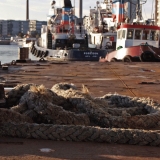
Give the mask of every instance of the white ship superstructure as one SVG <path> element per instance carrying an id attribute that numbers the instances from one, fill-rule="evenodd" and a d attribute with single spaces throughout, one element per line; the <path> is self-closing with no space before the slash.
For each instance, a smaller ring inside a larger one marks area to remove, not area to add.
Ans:
<path id="1" fill-rule="evenodd" d="M 49 4 L 51 5 L 48 16 L 47 17 L 47 25 L 43 25 L 41 31 L 41 37 L 38 41 L 38 43 L 33 46 L 31 52 L 36 56 L 41 58 L 58 59 L 88 61 L 98 61 L 100 57 L 105 57 L 106 53 L 107 54 L 106 50 L 103 49 L 99 47 L 99 48 L 94 45 L 89 45 L 88 42 L 88 37 L 87 33 L 83 28 L 83 18 L 81 18 L 82 7 L 80 10 L 80 18 L 79 18 L 74 15 L 74 8 L 73 8 L 70 0 L 63 0 L 62 6 L 57 8 L 56 1 L 53 1 Z M 82 1 L 80 1 L 80 6 L 82 6 Z"/>
<path id="2" fill-rule="evenodd" d="M 113 20 L 112 15 L 112 2 L 109 1 L 100 3 L 100 2 L 97 1 L 97 5 L 93 10 L 91 7 L 89 16 L 84 17 L 84 21 L 83 21 L 85 29 L 86 29 L 90 36 L 89 37 L 89 42 L 97 48 L 100 49 L 106 49 L 108 53 L 109 52 L 115 49 L 116 45 L 116 36 L 117 38 L 116 29 L 116 24 Z"/>

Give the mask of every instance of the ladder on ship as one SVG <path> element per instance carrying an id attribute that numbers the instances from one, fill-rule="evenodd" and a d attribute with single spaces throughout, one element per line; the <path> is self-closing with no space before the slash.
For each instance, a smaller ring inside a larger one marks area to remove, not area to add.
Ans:
<path id="1" fill-rule="evenodd" d="M 48 42 L 47 47 L 48 49 L 52 49 L 52 35 L 50 31 L 49 31 L 47 36 Z"/>

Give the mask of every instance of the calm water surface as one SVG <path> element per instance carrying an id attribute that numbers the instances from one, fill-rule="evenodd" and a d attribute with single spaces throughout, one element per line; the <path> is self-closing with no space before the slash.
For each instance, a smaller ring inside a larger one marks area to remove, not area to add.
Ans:
<path id="1" fill-rule="evenodd" d="M 0 60 L 2 64 L 10 62 L 13 60 L 19 59 L 18 58 L 18 45 L 0 45 Z"/>
<path id="2" fill-rule="evenodd" d="M 12 61 L 13 60 L 17 60 L 18 58 L 18 54 L 19 46 L 17 45 L 0 45 L 0 58 L 1 64 L 8 63 Z M 29 58 L 34 59 L 35 59 L 30 53 Z"/>

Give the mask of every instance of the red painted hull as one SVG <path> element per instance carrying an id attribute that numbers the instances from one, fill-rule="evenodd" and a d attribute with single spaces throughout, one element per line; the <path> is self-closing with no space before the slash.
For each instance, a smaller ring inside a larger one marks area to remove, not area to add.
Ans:
<path id="1" fill-rule="evenodd" d="M 124 60 L 124 58 L 128 56 L 129 57 L 134 58 L 132 59 L 136 58 L 140 58 L 141 61 L 146 61 L 144 60 L 146 59 L 141 60 L 143 59 L 141 58 L 144 54 L 145 53 L 150 53 L 152 54 L 155 61 L 160 61 L 160 48 L 152 47 L 154 46 L 145 45 L 142 45 L 138 46 L 133 46 L 126 48 L 122 48 L 118 50 L 111 52 L 110 53 L 106 55 L 105 59 L 102 59 L 100 60 L 101 62 L 106 61 L 110 62 L 111 61 L 114 59 L 117 60 Z M 149 61 L 149 59 L 146 60 L 147 61 Z M 153 59 L 152 60 L 153 62 Z"/>

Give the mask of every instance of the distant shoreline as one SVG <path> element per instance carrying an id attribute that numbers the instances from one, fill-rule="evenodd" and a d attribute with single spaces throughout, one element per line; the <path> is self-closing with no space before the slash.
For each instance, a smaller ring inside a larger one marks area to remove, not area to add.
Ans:
<path id="1" fill-rule="evenodd" d="M 10 45 L 10 41 L 8 40 L 1 40 L 0 43 L 0 45 Z"/>

